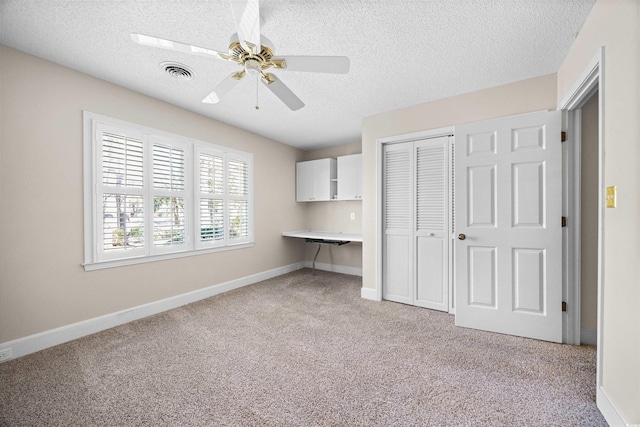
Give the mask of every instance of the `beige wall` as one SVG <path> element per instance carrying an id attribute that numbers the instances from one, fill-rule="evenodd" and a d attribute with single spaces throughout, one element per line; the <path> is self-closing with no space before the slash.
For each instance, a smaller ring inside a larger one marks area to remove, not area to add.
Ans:
<path id="1" fill-rule="evenodd" d="M 376 168 L 376 138 L 398 135 L 487 119 L 541 110 L 555 110 L 556 98 L 556 75 L 548 75 L 426 103 L 365 118 L 362 128 L 363 173 L 363 288 L 377 289 L 380 285 L 377 280 L 377 242 L 379 227 L 376 215 L 378 196 L 376 186 L 378 172 Z"/>
<path id="2" fill-rule="evenodd" d="M 598 96 L 596 92 L 582 108 L 581 151 L 581 279 L 581 308 L 580 312 L 581 328 L 597 331 L 597 259 L 598 239 L 597 235 L 598 221 Z"/>
<path id="3" fill-rule="evenodd" d="M 310 230 L 331 231 L 339 231 L 351 233 L 362 233 L 362 201 L 329 201 L 327 202 L 315 202 L 299 203 L 305 207 L 305 228 Z M 358 243 L 350 243 L 343 246 L 336 246 L 324 245 L 318 256 L 317 262 L 362 269 L 362 245 Z M 341 156 L 361 153 L 362 145 L 360 141 L 352 143 L 304 152 L 304 160 L 313 160 L 323 158 L 334 158 Z M 313 261 L 318 245 L 306 244 L 306 261 Z M 355 213 L 355 220 L 351 220 L 351 213 Z"/>
<path id="4" fill-rule="evenodd" d="M 640 175 L 640 134 L 639 127 L 640 105 L 640 2 L 633 0 L 598 0 L 558 72 L 558 105 L 567 96 L 580 75 L 600 48 L 604 46 L 604 67 L 600 87 L 604 97 L 604 105 L 601 113 L 604 125 L 604 180 L 606 186 L 617 186 L 618 198 L 617 209 L 605 209 L 604 218 L 603 316 L 602 371 L 603 390 L 627 423 L 640 425 Z"/>
<path id="5" fill-rule="evenodd" d="M 4 239 L 0 251 L 0 343 L 250 275 L 304 260 L 304 243 L 281 238 L 280 232 L 290 228 L 298 229 L 304 227 L 304 208 L 295 202 L 295 162 L 303 158 L 302 151 L 247 132 L 0 45 L 0 235 Z M 82 114 L 84 110 L 253 153 L 255 169 L 255 246 L 251 248 L 88 272 L 83 271 L 83 165 Z"/>

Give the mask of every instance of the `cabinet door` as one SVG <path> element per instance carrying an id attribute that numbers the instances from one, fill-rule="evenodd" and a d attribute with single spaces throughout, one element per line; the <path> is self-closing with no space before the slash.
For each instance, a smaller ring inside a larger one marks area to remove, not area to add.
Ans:
<path id="1" fill-rule="evenodd" d="M 311 161 L 314 169 L 313 176 L 313 193 L 314 201 L 330 201 L 335 193 L 335 182 L 331 180 L 336 178 L 336 160 L 329 158 Z"/>
<path id="2" fill-rule="evenodd" d="M 313 195 L 314 168 L 312 162 L 300 162 L 296 164 L 296 201 L 300 202 L 304 202 L 313 200 Z"/>
<path id="3" fill-rule="evenodd" d="M 296 200 L 300 202 L 317 201 L 325 201 L 332 200 L 336 192 L 336 160 L 329 158 L 296 163 Z"/>
<path id="4" fill-rule="evenodd" d="M 361 184 L 362 180 L 362 154 L 355 154 L 357 155 L 342 156 L 337 158 L 338 180 L 338 187 L 337 191 L 339 200 L 360 200 L 362 196 Z"/>

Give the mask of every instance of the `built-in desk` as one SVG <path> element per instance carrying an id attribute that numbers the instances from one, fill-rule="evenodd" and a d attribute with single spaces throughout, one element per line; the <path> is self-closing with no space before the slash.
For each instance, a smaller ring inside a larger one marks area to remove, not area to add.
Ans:
<path id="1" fill-rule="evenodd" d="M 353 242 L 362 242 L 362 234 L 356 233 L 328 232 L 322 231 L 302 230 L 304 231 L 293 231 L 283 232 L 282 236 L 287 237 L 304 239 L 308 243 L 317 243 L 318 247 L 313 262 L 313 274 L 315 274 L 315 263 L 322 245 L 334 245 L 339 246 Z"/>

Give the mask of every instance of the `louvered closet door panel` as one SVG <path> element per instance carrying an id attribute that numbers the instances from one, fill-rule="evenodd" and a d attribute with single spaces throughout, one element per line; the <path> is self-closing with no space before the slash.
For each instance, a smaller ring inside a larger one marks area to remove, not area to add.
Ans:
<path id="1" fill-rule="evenodd" d="M 415 305 L 444 311 L 448 311 L 448 240 L 447 235 L 449 206 L 448 151 L 448 137 L 441 137 L 415 142 L 416 174 L 416 230 L 415 234 L 416 283 Z"/>
<path id="2" fill-rule="evenodd" d="M 447 141 L 445 137 L 443 144 L 438 137 L 436 146 L 431 146 L 431 141 L 423 141 L 416 145 L 416 162 L 417 175 L 416 190 L 417 212 L 417 231 L 444 234 L 446 222 L 447 188 L 448 180 L 445 174 L 447 158 L 446 157 Z"/>
<path id="3" fill-rule="evenodd" d="M 383 299 L 410 304 L 413 302 L 413 264 L 412 260 L 413 248 L 413 186 L 412 143 L 404 143 L 385 146 L 384 151 L 383 178 L 383 210 L 384 220 L 383 291 Z"/>

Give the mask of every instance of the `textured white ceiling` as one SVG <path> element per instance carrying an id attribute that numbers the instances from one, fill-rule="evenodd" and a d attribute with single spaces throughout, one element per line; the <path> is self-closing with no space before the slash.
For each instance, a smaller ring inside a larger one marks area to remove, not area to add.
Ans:
<path id="1" fill-rule="evenodd" d="M 274 71 L 307 105 L 293 113 L 261 84 L 258 91 L 260 109 L 256 111 L 256 83 L 246 78 L 219 104 L 202 104 L 202 99 L 237 66 L 229 62 L 139 46 L 131 42 L 130 33 L 139 33 L 225 51 L 234 32 L 234 21 L 228 0 L 192 1 L 0 0 L 0 43 L 247 130 L 302 149 L 309 149 L 360 141 L 363 117 L 462 93 L 556 72 L 596 0 L 261 0 L 260 7 L 264 22 L 261 32 L 274 42 L 276 55 L 345 55 L 351 59 L 351 72 L 345 75 Z M 195 70 L 196 78 L 190 81 L 179 81 L 168 76 L 157 66 L 164 61 L 177 61 Z"/>

